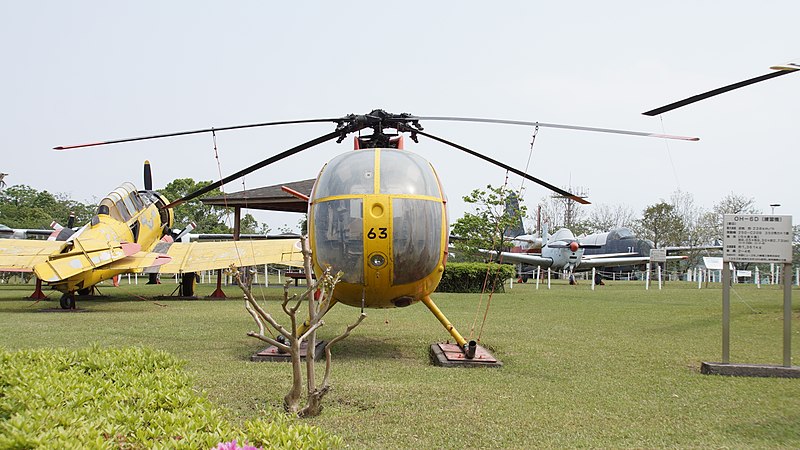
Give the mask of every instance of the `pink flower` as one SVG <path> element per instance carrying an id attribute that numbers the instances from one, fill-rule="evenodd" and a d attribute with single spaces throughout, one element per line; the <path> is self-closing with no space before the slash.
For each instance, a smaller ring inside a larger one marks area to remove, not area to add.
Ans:
<path id="1" fill-rule="evenodd" d="M 248 445 L 247 444 L 243 447 L 238 446 L 237 442 L 238 441 L 234 440 L 230 442 L 220 443 L 215 447 L 210 450 L 264 450 L 260 447 L 256 447 Z"/>

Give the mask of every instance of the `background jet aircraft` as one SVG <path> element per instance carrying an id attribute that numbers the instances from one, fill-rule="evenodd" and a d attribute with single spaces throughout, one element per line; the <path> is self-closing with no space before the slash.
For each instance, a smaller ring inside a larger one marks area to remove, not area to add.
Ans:
<path id="1" fill-rule="evenodd" d="M 569 229 L 561 228 L 550 237 L 544 230 L 544 239 L 546 243 L 542 248 L 541 255 L 527 253 L 505 252 L 500 252 L 498 259 L 503 262 L 512 262 L 570 272 L 598 267 L 628 266 L 644 264 L 650 261 L 649 250 L 646 255 L 636 255 L 634 251 L 627 251 L 628 249 L 618 252 L 608 252 L 611 247 L 607 247 L 603 253 L 587 254 L 587 250 L 600 251 L 610 242 L 606 239 L 604 245 L 589 243 L 575 237 Z M 666 260 L 674 260 L 687 259 L 683 256 L 668 256 Z M 498 253 L 493 251 L 488 253 L 498 256 Z"/>

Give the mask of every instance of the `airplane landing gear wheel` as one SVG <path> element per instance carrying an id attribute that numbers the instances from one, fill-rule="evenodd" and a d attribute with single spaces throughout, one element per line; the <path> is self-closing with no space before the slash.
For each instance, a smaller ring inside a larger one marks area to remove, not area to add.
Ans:
<path id="1" fill-rule="evenodd" d="M 75 301 L 74 294 L 72 293 L 64 293 L 61 298 L 60 300 L 60 304 L 61 308 L 66 310 L 69 309 L 75 309 Z"/>
<path id="2" fill-rule="evenodd" d="M 181 280 L 181 290 L 180 295 L 186 297 L 191 297 L 195 295 L 194 291 L 196 280 L 196 275 L 193 271 L 189 273 L 183 273 Z"/>

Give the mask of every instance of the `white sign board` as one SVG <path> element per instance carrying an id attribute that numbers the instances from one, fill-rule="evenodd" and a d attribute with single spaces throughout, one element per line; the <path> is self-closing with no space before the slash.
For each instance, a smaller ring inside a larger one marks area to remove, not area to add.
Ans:
<path id="1" fill-rule="evenodd" d="M 666 249 L 651 249 L 650 252 L 650 261 L 653 262 L 666 262 Z"/>
<path id="2" fill-rule="evenodd" d="M 792 216 L 784 215 L 759 215 L 737 214 L 724 214 L 724 222 L 723 259 L 728 262 L 786 263 L 792 263 Z"/>
<path id="3" fill-rule="evenodd" d="M 719 257 L 703 257 L 704 264 L 707 270 L 723 270 L 723 259 Z"/>

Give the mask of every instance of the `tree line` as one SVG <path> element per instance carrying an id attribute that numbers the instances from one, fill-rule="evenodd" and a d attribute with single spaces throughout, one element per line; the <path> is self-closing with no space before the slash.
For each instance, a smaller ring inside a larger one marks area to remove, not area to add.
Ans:
<path id="1" fill-rule="evenodd" d="M 468 248 L 496 248 L 510 245 L 504 237 L 509 235 L 507 231 L 522 217 L 527 235 L 542 231 L 536 229 L 536 222 L 547 223 L 551 232 L 561 228 L 568 228 L 577 236 L 607 232 L 613 229 L 623 227 L 631 229 L 639 238 L 651 240 L 658 247 L 676 246 L 695 247 L 704 245 L 723 244 L 723 214 L 762 214 L 753 198 L 732 192 L 722 198 L 709 209 L 697 205 L 691 193 L 679 190 L 672 193 L 669 199 L 662 199 L 646 207 L 639 213 L 634 212 L 629 206 L 597 204 L 588 213 L 583 206 L 571 199 L 560 196 L 543 197 L 533 214 L 539 214 L 538 219 L 529 215 L 525 206 L 516 206 L 508 200 L 514 195 L 521 204 L 518 194 L 506 187 L 493 187 L 489 185 L 484 189 L 476 189 L 462 199 L 473 208 L 453 224 L 453 234 L 462 238 L 455 242 L 463 254 L 469 253 Z M 796 267 L 800 263 L 800 225 L 794 225 L 793 258 Z"/>
<path id="2" fill-rule="evenodd" d="M 49 229 L 52 222 L 56 221 L 64 225 L 71 213 L 75 215 L 77 224 L 87 223 L 95 215 L 99 199 L 94 199 L 93 203 L 85 203 L 71 199 L 67 194 L 40 191 L 26 185 L 13 185 L 0 190 L 0 223 L 11 228 Z M 175 227 L 180 228 L 192 222 L 196 224 L 198 232 L 207 233 L 233 233 L 232 219 L 226 222 L 226 216 L 230 214 L 230 210 L 223 207 L 204 205 L 198 198 L 186 202 L 174 208 Z M 177 199 L 213 183 L 210 181 L 201 181 L 197 182 L 190 178 L 175 179 L 158 191 L 168 199 Z M 270 227 L 263 223 L 259 223 L 251 214 L 247 213 L 241 217 L 241 233 L 256 233 L 265 234 L 270 231 Z M 222 196 L 222 191 L 216 189 L 209 192 L 206 196 Z"/>

